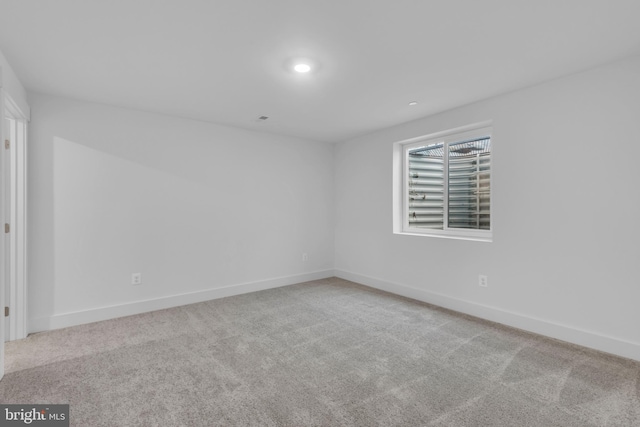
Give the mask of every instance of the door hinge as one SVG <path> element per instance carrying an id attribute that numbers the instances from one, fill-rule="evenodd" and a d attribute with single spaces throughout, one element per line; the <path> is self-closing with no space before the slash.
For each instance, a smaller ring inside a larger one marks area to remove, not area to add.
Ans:
<path id="1" fill-rule="evenodd" d="M 7 223 L 6 222 L 4 227 L 5 233 L 10 233 L 10 225 Z"/>
<path id="2" fill-rule="evenodd" d="M 6 317 L 10 316 L 9 315 L 9 307 L 5 306 L 4 311 L 5 318 Z"/>
<path id="3" fill-rule="evenodd" d="M 9 139 L 5 139 L 5 149 L 10 149 L 10 141 Z"/>

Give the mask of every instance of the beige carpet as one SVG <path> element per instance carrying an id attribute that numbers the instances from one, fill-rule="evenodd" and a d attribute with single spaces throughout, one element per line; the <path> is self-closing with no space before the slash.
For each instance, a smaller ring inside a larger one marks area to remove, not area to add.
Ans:
<path id="1" fill-rule="evenodd" d="M 543 427 L 640 426 L 640 363 L 607 355 L 500 326 L 333 278 L 34 335 L 6 345 L 6 376 L 0 383 L 0 403 L 69 403 L 73 426 L 476 426 Z"/>

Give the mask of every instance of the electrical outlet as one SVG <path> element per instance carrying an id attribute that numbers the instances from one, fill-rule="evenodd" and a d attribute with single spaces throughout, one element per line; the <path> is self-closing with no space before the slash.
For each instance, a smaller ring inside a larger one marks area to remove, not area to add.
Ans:
<path id="1" fill-rule="evenodd" d="M 488 277 L 485 275 L 479 275 L 478 277 L 479 279 L 479 283 L 478 281 L 479 286 L 484 287 L 488 287 Z"/>
<path id="2" fill-rule="evenodd" d="M 307 253 L 302 253 L 302 260 L 303 262 L 307 262 L 309 258 Z"/>
<path id="3" fill-rule="evenodd" d="M 131 281 L 132 285 L 140 285 L 142 282 L 141 277 L 141 273 L 133 273 L 132 276 Z"/>

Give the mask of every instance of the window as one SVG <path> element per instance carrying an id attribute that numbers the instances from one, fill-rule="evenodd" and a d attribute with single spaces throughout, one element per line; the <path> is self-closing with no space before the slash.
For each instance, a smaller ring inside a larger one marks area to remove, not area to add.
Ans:
<path id="1" fill-rule="evenodd" d="M 491 128 L 487 122 L 397 143 L 395 149 L 397 154 L 395 168 L 396 182 L 395 191 L 400 193 L 400 197 L 394 196 L 394 203 L 401 203 L 394 208 L 396 226 L 395 231 L 401 233 L 491 241 L 491 155 L 492 149 Z"/>

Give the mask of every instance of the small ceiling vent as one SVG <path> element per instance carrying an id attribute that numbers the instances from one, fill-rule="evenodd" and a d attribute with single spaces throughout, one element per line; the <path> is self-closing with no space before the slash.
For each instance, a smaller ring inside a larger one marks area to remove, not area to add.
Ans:
<path id="1" fill-rule="evenodd" d="M 257 119 L 263 121 L 264 121 L 268 119 L 270 117 L 266 116 L 262 115 L 264 116 L 261 116 Z"/>

